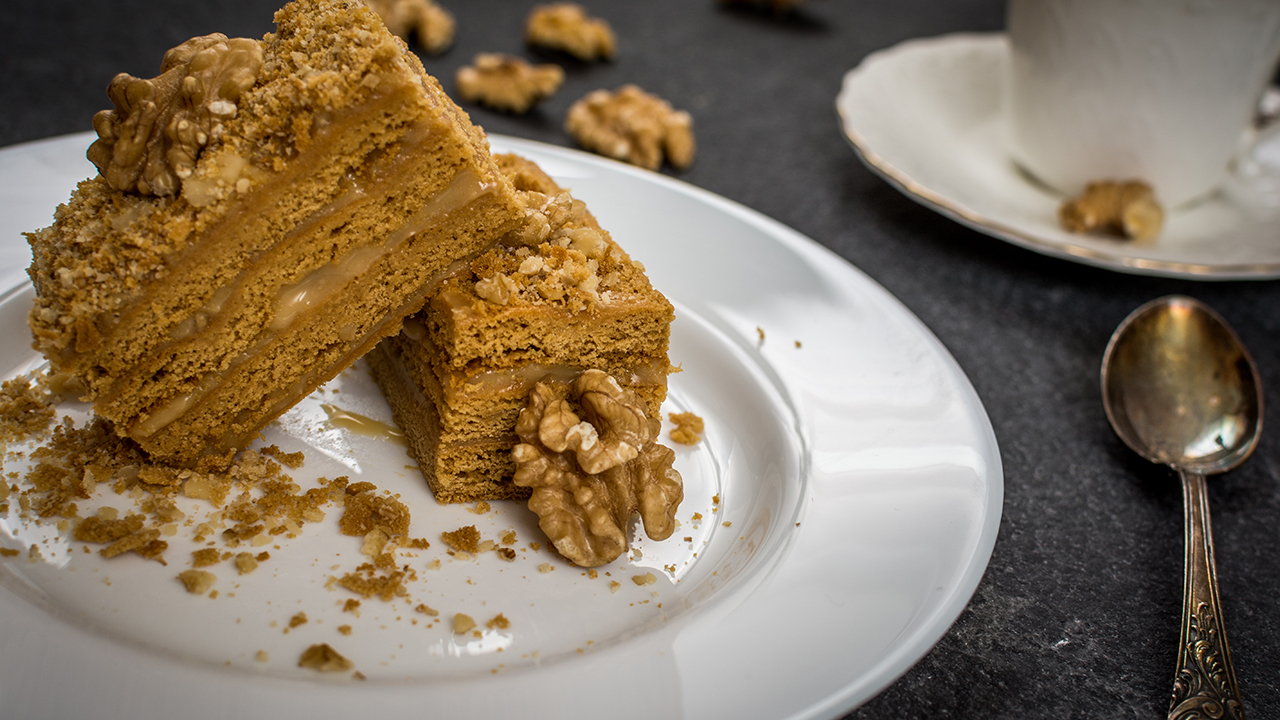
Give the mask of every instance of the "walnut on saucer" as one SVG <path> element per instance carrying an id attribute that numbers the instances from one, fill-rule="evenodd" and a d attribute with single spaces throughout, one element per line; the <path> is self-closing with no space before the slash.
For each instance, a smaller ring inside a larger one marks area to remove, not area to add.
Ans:
<path id="1" fill-rule="evenodd" d="M 667 539 L 675 529 L 675 511 L 683 496 L 682 478 L 672 467 L 674 452 L 654 441 L 661 421 L 646 416 L 638 399 L 604 371 L 590 369 L 571 383 L 539 382 L 530 394 L 529 404 L 521 412 L 515 429 L 521 441 L 511 451 L 516 463 L 515 484 L 533 489 L 528 505 L 539 517 L 539 525 L 559 553 L 581 567 L 597 567 L 618 558 L 628 547 L 627 528 L 633 514 L 639 512 L 646 535 L 655 540 Z"/>
<path id="2" fill-rule="evenodd" d="M 574 3 L 557 3 L 535 7 L 526 21 L 525 38 L 529 45 L 547 49 L 563 51 L 583 61 L 606 60 L 614 57 L 616 42 L 612 29 L 606 21 L 588 16 L 583 7 Z"/>
<path id="3" fill-rule="evenodd" d="M 1158 236 L 1163 224 L 1164 212 L 1150 185 L 1140 180 L 1117 181 L 1113 180 L 1101 180 L 1088 183 L 1082 194 L 1065 202 L 1059 209 L 1059 219 L 1062 227 L 1072 233 L 1095 232 L 1110 232 L 1130 239 L 1149 240 Z"/>
<path id="4" fill-rule="evenodd" d="M 636 86 L 628 84 L 613 92 L 598 90 L 589 93 L 570 107 L 566 119 L 566 130 L 583 147 L 607 156 L 653 170 L 658 169 L 665 158 L 673 167 L 684 168 L 692 164 L 696 152 L 690 113 L 675 110 L 660 97 L 647 93 Z"/>
<path id="5" fill-rule="evenodd" d="M 528 112 L 534 105 L 553 94 L 563 84 L 564 72 L 559 66 L 552 64 L 533 65 L 517 57 L 495 53 L 481 53 L 476 56 L 471 65 L 461 68 L 456 75 L 456 82 L 460 97 L 468 101 L 476 102 L 501 110 L 517 114 Z"/>

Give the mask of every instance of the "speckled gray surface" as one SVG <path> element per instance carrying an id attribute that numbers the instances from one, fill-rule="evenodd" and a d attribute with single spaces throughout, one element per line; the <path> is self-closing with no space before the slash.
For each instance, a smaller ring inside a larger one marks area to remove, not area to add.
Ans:
<path id="1" fill-rule="evenodd" d="M 909 38 L 959 31 L 995 31 L 1002 26 L 1002 3 L 991 0 L 810 1 L 796 18 L 722 8 L 712 0 L 615 0 L 585 3 L 612 22 L 619 36 L 620 55 L 611 65 L 569 65 L 566 86 L 535 115 L 517 119 L 470 107 L 475 119 L 491 131 L 569 145 L 559 123 L 569 103 L 591 89 L 635 82 L 694 114 L 700 148 L 695 166 L 676 176 L 770 215 L 836 251 L 884 285 L 922 319 L 952 352 L 983 398 L 1000 444 L 1006 477 L 1004 516 L 991 564 L 969 607 L 934 650 L 884 692 L 848 716 L 854 718 L 1143 718 L 1163 716 L 1170 688 L 1180 603 L 1181 508 L 1177 485 L 1166 471 L 1144 465 L 1112 436 L 1101 411 L 1096 375 L 1109 332 L 1133 307 L 1160 294 L 1189 293 L 1212 304 L 1231 321 L 1257 357 L 1266 388 L 1280 388 L 1280 283 L 1203 283 L 1122 275 L 1037 256 L 966 229 L 917 205 L 871 174 L 857 161 L 839 131 L 832 103 L 842 74 L 870 52 Z M 91 114 L 106 105 L 104 87 L 116 71 L 152 76 L 164 50 L 194 34 L 259 35 L 269 29 L 274 0 L 204 0 L 197 2 L 9 0 L 0 29 L 0 146 L 89 128 Z M 1280 423 L 1271 424 L 1254 458 L 1240 470 L 1211 482 L 1210 493 L 1227 621 L 1247 707 L 1254 718 L 1280 717 Z M 456 48 L 426 66 L 446 79 L 477 51 L 522 52 L 518 30 L 531 0 L 444 0 L 459 17 Z"/>

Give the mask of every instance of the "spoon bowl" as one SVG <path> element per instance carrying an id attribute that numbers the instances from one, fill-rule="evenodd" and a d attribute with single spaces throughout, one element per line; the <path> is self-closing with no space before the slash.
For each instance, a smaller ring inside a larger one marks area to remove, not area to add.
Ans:
<path id="1" fill-rule="evenodd" d="M 1205 717 L 1244 720 L 1244 709 L 1223 623 L 1214 555 L 1205 476 L 1228 471 L 1245 461 L 1257 445 L 1262 423 L 1262 393 L 1254 360 L 1225 321 L 1205 305 L 1186 296 L 1169 296 L 1152 301 L 1134 311 L 1115 330 L 1104 354 L 1101 376 L 1104 408 L 1112 427 L 1125 444 L 1147 460 L 1174 468 L 1181 477 L 1184 497 L 1184 598 L 1177 668 L 1168 715 L 1169 720 Z"/>
<path id="2" fill-rule="evenodd" d="M 1104 409 L 1113 428 L 1126 445 L 1151 462 L 1191 470 L 1205 475 L 1224 472 L 1241 464 L 1254 450 L 1261 431 L 1262 395 L 1254 362 L 1232 329 L 1219 315 L 1199 301 L 1183 296 L 1168 296 L 1145 304 L 1127 317 L 1116 330 L 1104 355 L 1102 373 Z"/>

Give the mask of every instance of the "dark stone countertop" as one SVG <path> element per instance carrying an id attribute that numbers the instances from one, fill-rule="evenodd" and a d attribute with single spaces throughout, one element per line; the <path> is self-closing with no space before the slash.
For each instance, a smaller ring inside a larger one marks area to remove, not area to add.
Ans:
<path id="1" fill-rule="evenodd" d="M 592 89 L 634 82 L 694 114 L 699 148 L 695 166 L 675 176 L 763 212 L 836 251 L 886 287 L 931 328 L 964 368 L 985 404 L 1001 448 L 1005 474 L 1005 512 L 990 566 L 970 605 L 933 651 L 882 693 L 848 718 L 1146 718 L 1164 715 L 1171 685 L 1181 599 L 1181 499 L 1175 478 L 1135 457 L 1111 434 L 1100 406 L 1097 370 L 1109 333 L 1132 308 L 1159 295 L 1184 292 L 1206 300 L 1230 320 L 1256 356 L 1266 388 L 1280 388 L 1280 284 L 1273 282 L 1203 282 L 1130 276 L 1046 258 L 967 229 L 907 199 L 860 164 L 839 130 L 832 104 L 843 73 L 871 52 L 907 39 L 960 31 L 996 31 L 1003 26 L 1003 6 L 995 0 L 900 0 L 890 3 L 813 0 L 794 18 L 725 8 L 710 0 L 599 0 L 585 4 L 613 23 L 621 50 L 613 64 L 568 66 L 565 87 L 532 116 L 516 118 L 469 106 L 475 120 L 491 131 L 570 146 L 560 122 L 570 102 Z M 276 0 L 209 0 L 186 2 L 11 0 L 0 28 L 0 146 L 89 129 L 92 113 L 106 106 L 105 86 L 117 71 L 152 77 L 165 50 L 195 34 L 259 35 L 268 31 Z M 1257 453 L 1243 468 L 1211 482 L 1210 493 L 1226 616 L 1247 708 L 1253 718 L 1280 717 L 1280 439 L 1275 424 L 1268 426 Z M 533 0 L 443 0 L 460 20 L 456 47 L 425 64 L 450 87 L 454 71 L 479 51 L 521 52 L 520 27 Z"/>

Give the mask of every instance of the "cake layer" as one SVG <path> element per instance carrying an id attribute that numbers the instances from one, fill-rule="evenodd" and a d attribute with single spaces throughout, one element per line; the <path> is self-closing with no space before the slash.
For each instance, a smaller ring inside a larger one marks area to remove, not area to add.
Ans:
<path id="1" fill-rule="evenodd" d="M 261 71 L 237 104 L 216 109 L 226 118 L 181 179 L 180 193 L 158 197 L 112 187 L 111 172 L 82 183 L 50 228 L 31 234 L 38 301 L 31 322 L 37 344 L 57 370 L 83 378 L 98 412 L 157 457 L 184 462 L 242 446 L 272 419 L 398 328 L 403 317 L 421 307 L 433 285 L 514 227 L 522 213 L 509 182 L 489 157 L 485 138 L 370 11 L 356 0 L 298 0 L 277 13 L 277 32 L 263 38 Z"/>

